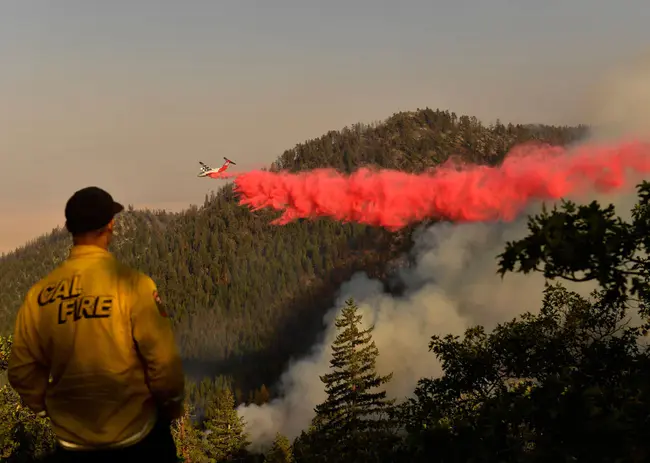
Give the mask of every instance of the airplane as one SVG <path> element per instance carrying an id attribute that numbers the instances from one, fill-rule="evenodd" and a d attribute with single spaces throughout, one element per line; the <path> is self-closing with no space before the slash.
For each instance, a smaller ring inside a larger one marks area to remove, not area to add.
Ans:
<path id="1" fill-rule="evenodd" d="M 196 177 L 207 177 L 218 178 L 222 173 L 226 171 L 230 164 L 235 165 L 237 164 L 225 157 L 224 158 L 225 162 L 222 166 L 217 169 L 212 168 L 199 160 L 199 164 L 201 165 L 200 172 Z"/>

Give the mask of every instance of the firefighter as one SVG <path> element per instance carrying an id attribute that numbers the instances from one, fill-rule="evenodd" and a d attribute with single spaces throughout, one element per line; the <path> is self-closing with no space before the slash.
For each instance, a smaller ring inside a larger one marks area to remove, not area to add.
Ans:
<path id="1" fill-rule="evenodd" d="M 176 448 L 171 432 L 171 422 L 183 413 L 184 375 L 171 324 L 157 291 L 157 287 L 151 278 L 119 262 L 107 249 L 112 238 L 116 215 L 125 209 L 105 191 L 95 186 L 78 190 L 68 201 L 65 209 L 66 227 L 72 236 L 73 245 L 66 260 L 29 290 L 17 314 L 12 350 L 8 367 L 8 380 L 26 405 L 39 415 L 49 417 L 57 440 L 53 461 L 134 461 L 177 462 Z"/>

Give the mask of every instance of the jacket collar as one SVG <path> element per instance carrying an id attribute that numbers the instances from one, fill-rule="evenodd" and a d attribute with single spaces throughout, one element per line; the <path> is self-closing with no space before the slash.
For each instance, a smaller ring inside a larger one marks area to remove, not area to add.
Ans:
<path id="1" fill-rule="evenodd" d="M 72 258 L 84 257 L 93 256 L 113 256 L 110 252 L 98 246 L 92 245 L 74 245 L 70 250 L 69 257 Z"/>

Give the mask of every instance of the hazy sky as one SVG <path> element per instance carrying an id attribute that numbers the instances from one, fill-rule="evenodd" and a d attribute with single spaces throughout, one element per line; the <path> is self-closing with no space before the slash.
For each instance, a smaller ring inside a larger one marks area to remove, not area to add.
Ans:
<path id="1" fill-rule="evenodd" d="M 396 111 L 428 106 L 472 114 L 489 121 L 576 123 L 581 94 L 603 71 L 636 54 L 650 43 L 650 3 L 646 0 L 490 0 L 345 0 L 249 0 L 195 1 L 3 0 L 0 4 L 0 208 L 0 251 L 6 251 L 63 223 L 63 203 L 78 187 L 101 185 L 126 204 L 178 208 L 201 201 L 220 181 L 196 178 L 198 160 L 218 166 L 224 155 L 236 160 L 241 169 L 264 165 L 297 143 L 351 123 L 384 119 Z"/>

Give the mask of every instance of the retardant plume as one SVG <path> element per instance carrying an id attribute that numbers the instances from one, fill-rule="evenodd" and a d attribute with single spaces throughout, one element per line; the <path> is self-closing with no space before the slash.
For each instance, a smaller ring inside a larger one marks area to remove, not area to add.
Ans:
<path id="1" fill-rule="evenodd" d="M 207 176 L 213 179 L 229 179 L 237 177 L 237 173 L 227 172 L 215 173 L 217 172 L 213 173 L 207 174 Z"/>
<path id="2" fill-rule="evenodd" d="M 252 171 L 238 175 L 235 179 L 235 190 L 240 196 L 240 204 L 249 206 L 253 210 L 268 208 L 283 211 L 281 217 L 272 223 L 282 225 L 300 218 L 328 217 L 342 222 L 356 222 L 395 230 L 426 219 L 445 219 L 457 222 L 512 221 L 531 200 L 553 200 L 587 191 L 614 192 L 629 184 L 629 173 L 650 174 L 650 144 L 635 141 L 608 145 L 583 145 L 572 149 L 543 145 L 519 145 L 511 151 L 500 166 L 456 165 L 449 163 L 425 173 L 413 174 L 390 170 L 361 169 L 348 176 L 334 170 L 324 169 L 294 174 L 284 172 Z"/>

